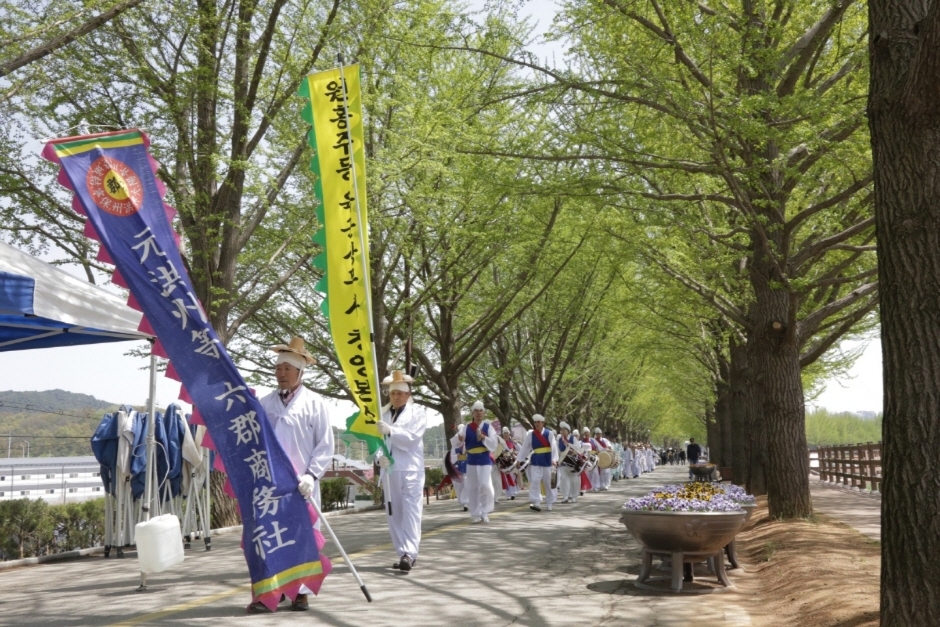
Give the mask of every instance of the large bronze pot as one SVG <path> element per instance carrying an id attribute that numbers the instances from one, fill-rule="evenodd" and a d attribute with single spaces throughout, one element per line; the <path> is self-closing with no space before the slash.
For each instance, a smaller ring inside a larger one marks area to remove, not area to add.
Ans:
<path id="1" fill-rule="evenodd" d="M 622 510 L 621 520 L 638 542 L 650 552 L 661 553 L 717 553 L 733 539 L 743 526 L 747 515 L 745 511 L 721 512 L 670 512 Z"/>

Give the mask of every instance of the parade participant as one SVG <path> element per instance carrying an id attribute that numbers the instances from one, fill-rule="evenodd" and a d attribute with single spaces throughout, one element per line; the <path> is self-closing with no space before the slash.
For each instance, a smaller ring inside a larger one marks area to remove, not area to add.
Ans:
<path id="1" fill-rule="evenodd" d="M 621 471 L 623 479 L 633 477 L 633 459 L 634 453 L 630 443 L 628 441 L 623 448 L 621 463 Z"/>
<path id="2" fill-rule="evenodd" d="M 531 459 L 527 471 L 529 482 L 529 488 L 530 510 L 541 512 L 541 498 L 540 485 L 544 487 L 547 510 L 551 511 L 556 498 L 556 491 L 551 486 L 551 472 L 553 467 L 557 467 L 558 461 L 558 450 L 554 433 L 545 427 L 545 418 L 539 414 L 534 414 L 532 420 L 534 429 L 528 431 L 519 451 L 518 464 L 522 463 L 531 452 Z"/>
<path id="3" fill-rule="evenodd" d="M 491 473 L 493 465 L 492 452 L 496 450 L 499 436 L 489 421 L 484 422 L 485 410 L 482 401 L 476 401 L 471 408 L 471 422 L 458 430 L 451 440 L 451 446 L 456 447 L 465 444 L 467 453 L 467 472 L 464 478 L 464 490 L 467 496 L 470 515 L 473 523 L 488 522 L 488 514 L 494 510 L 494 494 Z"/>
<path id="4" fill-rule="evenodd" d="M 566 465 L 559 463 L 558 471 L 558 490 L 562 498 L 561 503 L 576 503 L 580 488 L 580 473 L 575 473 Z M 566 454 L 574 456 L 580 453 L 581 449 L 580 442 L 570 431 L 570 426 L 564 421 L 559 424 L 560 435 L 557 440 L 559 462 L 565 458 Z M 571 452 L 567 453 L 570 447 Z"/>
<path id="5" fill-rule="evenodd" d="M 603 436 L 603 431 L 599 428 L 594 428 L 594 440 L 596 451 L 607 451 L 612 454 L 613 452 L 613 447 L 609 440 Z M 598 469 L 598 476 L 600 484 L 598 489 L 602 491 L 608 490 L 612 479 L 612 472 L 611 468 L 606 468 L 602 469 Z"/>
<path id="6" fill-rule="evenodd" d="M 505 492 L 505 496 L 510 500 L 514 500 L 519 491 L 519 486 L 521 483 L 521 476 L 516 469 L 507 473 L 502 472 L 494 465 L 494 472 L 498 473 L 502 488 Z M 503 445 L 505 450 L 510 451 L 518 451 L 518 446 L 512 438 L 510 429 L 503 426 L 502 431 Z"/>
<path id="7" fill-rule="evenodd" d="M 620 443 L 616 434 L 612 434 L 610 438 L 612 442 L 613 449 L 618 460 L 622 460 L 623 456 L 623 447 Z M 622 461 L 619 461 L 612 469 L 612 480 L 616 482 L 622 478 Z"/>
<path id="8" fill-rule="evenodd" d="M 423 437 L 426 427 L 426 416 L 423 408 L 415 404 L 411 398 L 412 377 L 396 370 L 381 383 L 388 392 L 390 403 L 382 408 L 381 420 L 377 425 L 378 432 L 386 438 L 386 445 L 390 450 L 392 461 L 380 450 L 375 457 L 381 468 L 383 483 L 388 490 L 387 500 L 389 504 L 387 515 L 392 543 L 400 560 L 392 566 L 406 572 L 410 571 L 417 560 L 421 535 L 422 499 L 425 476 L 423 445 Z"/>
<path id="9" fill-rule="evenodd" d="M 465 489 L 466 484 L 465 479 L 467 471 L 467 456 L 465 444 L 462 444 L 458 447 L 452 447 L 450 451 L 451 463 L 464 480 L 458 481 L 453 481 L 453 484 L 458 503 L 462 508 L 464 512 L 468 511 L 468 504 L 467 493 Z M 464 426 L 459 424 L 454 424 L 455 431 L 458 431 Z"/>
<path id="10" fill-rule="evenodd" d="M 648 463 L 648 471 L 652 473 L 655 469 L 657 456 L 656 456 L 652 446 L 652 445 L 647 449 Z"/>
<path id="11" fill-rule="evenodd" d="M 636 444 L 636 453 L 634 457 L 634 466 L 633 470 L 635 479 L 645 472 L 645 453 L 642 444 Z"/>
<path id="12" fill-rule="evenodd" d="M 314 363 L 314 358 L 305 350 L 303 338 L 293 337 L 287 345 L 275 345 L 271 350 L 277 353 L 275 372 L 278 389 L 259 399 L 278 441 L 298 474 L 298 489 L 304 497 L 313 498 L 320 506 L 320 489 L 319 480 L 332 461 L 334 450 L 334 437 L 326 406 L 320 397 L 302 385 L 302 378 L 305 367 Z M 299 593 L 291 605 L 292 611 L 305 611 L 309 609 L 308 596 L 312 591 L 305 586 L 301 586 Z M 255 602 L 248 606 L 248 613 L 270 613 L 269 609 L 261 602 Z M 314 527 L 319 528 L 319 520 Z"/>
<path id="13" fill-rule="evenodd" d="M 590 485 L 589 487 L 584 487 L 586 482 L 582 481 L 582 489 L 594 492 L 599 491 L 601 485 L 599 472 L 596 466 L 592 470 L 582 473 Z M 584 427 L 582 431 L 581 447 L 583 453 L 593 452 L 595 455 L 598 451 L 596 442 L 590 436 L 591 432 L 588 427 Z"/>

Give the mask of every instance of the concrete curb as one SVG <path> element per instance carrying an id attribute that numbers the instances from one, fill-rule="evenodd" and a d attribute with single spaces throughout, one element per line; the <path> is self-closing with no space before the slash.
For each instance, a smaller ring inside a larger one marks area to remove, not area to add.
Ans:
<path id="1" fill-rule="evenodd" d="M 35 557 L 5 561 L 0 561 L 0 571 L 13 568 L 68 560 L 93 555 L 104 554 L 104 547 L 100 546 Z M 371 505 L 363 508 L 352 508 L 324 513 L 324 517 L 331 518 L 336 516 L 353 514 L 384 509 L 382 505 Z M 211 536 L 222 535 L 242 531 L 242 525 L 220 528 L 211 530 Z"/>

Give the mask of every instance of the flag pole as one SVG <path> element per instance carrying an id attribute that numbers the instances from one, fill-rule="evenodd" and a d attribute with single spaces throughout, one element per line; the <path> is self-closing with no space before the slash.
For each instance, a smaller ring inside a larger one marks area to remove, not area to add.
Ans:
<path id="1" fill-rule="evenodd" d="M 378 370 L 378 363 L 375 348 L 375 333 L 374 328 L 370 271 L 366 261 L 366 251 L 364 231 L 369 225 L 363 223 L 355 155 L 356 148 L 353 143 L 348 105 L 348 95 L 345 79 L 343 54 L 339 53 L 337 57 L 339 67 L 343 97 L 343 108 L 347 126 L 346 133 L 350 148 L 351 173 L 357 218 L 360 259 L 360 263 L 363 269 L 363 275 L 366 298 L 367 317 L 373 363 L 375 397 L 378 402 L 378 420 L 381 420 L 381 391 Z M 387 515 L 392 516 L 392 504 L 389 486 L 389 479 L 388 472 L 379 471 L 384 479 L 383 491 L 385 499 Z M 387 456 L 391 459 L 390 437 L 386 435 L 384 441 Z"/>

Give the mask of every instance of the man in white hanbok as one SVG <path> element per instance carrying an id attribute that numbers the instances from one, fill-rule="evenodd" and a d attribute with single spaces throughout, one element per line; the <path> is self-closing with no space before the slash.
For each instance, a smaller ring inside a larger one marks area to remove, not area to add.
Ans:
<path id="1" fill-rule="evenodd" d="M 594 433 L 594 441 L 597 452 L 606 451 L 613 456 L 613 446 L 607 438 L 603 437 L 603 431 L 599 428 L 595 428 Z M 609 466 L 608 468 L 598 468 L 598 476 L 600 484 L 597 489 L 603 491 L 608 490 L 612 479 L 612 470 Z"/>
<path id="2" fill-rule="evenodd" d="M 561 499 L 561 503 L 576 503 L 580 490 L 580 473 L 576 473 L 567 465 L 561 463 L 567 456 L 576 457 L 581 451 L 581 444 L 579 439 L 570 433 L 570 426 L 563 420 L 559 425 L 560 433 L 557 439 L 557 445 L 559 453 L 558 480 L 558 489 Z"/>
<path id="3" fill-rule="evenodd" d="M 393 546 L 398 556 L 398 561 L 392 566 L 404 572 L 410 571 L 417 560 L 421 536 L 422 500 L 425 477 L 423 436 L 426 429 L 426 416 L 423 408 L 415 404 L 411 398 L 411 377 L 396 370 L 381 383 L 388 391 L 390 403 L 382 408 L 382 419 L 377 425 L 378 432 L 386 437 L 386 444 L 390 449 L 392 461 L 380 451 L 374 456 L 381 468 L 383 484 L 388 490 L 386 497 L 388 505 L 387 517 Z"/>
<path id="4" fill-rule="evenodd" d="M 305 497 L 314 499 L 319 507 L 320 503 L 320 490 L 319 481 L 331 462 L 334 451 L 334 438 L 326 405 L 319 396 L 302 385 L 302 377 L 305 367 L 314 363 L 314 358 L 305 351 L 303 338 L 293 337 L 288 345 L 278 345 L 271 348 L 278 354 L 275 370 L 278 389 L 260 399 L 260 403 L 264 409 L 279 443 L 291 461 L 298 476 L 298 489 Z M 311 592 L 306 586 L 302 586 L 290 609 L 303 612 L 309 608 L 307 595 Z M 249 605 L 248 612 L 268 612 L 268 608 L 259 602 Z M 314 527 L 321 526 L 319 520 Z"/>
<path id="5" fill-rule="evenodd" d="M 633 461 L 634 453 L 629 440 L 623 447 L 622 454 L 621 466 L 622 479 L 633 478 Z"/>

